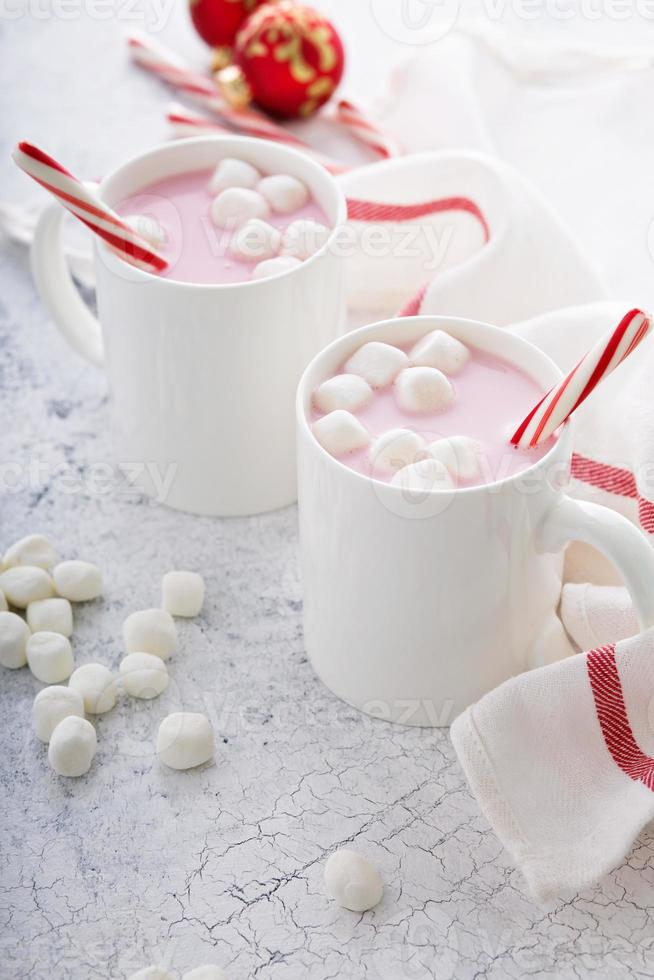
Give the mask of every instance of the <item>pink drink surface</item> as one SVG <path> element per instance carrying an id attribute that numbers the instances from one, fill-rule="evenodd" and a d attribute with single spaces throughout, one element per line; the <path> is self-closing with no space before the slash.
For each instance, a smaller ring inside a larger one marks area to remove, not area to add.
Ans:
<path id="1" fill-rule="evenodd" d="M 417 432 L 429 443 L 441 438 L 463 435 L 474 438 L 482 444 L 484 452 L 479 478 L 459 479 L 455 485 L 462 487 L 492 483 L 505 479 L 530 467 L 550 450 L 556 440 L 556 435 L 534 449 L 520 450 L 510 444 L 510 436 L 544 393 L 539 384 L 509 362 L 475 348 L 470 348 L 471 357 L 460 373 L 447 377 L 456 392 L 454 402 L 442 412 L 416 414 L 403 410 L 396 402 L 393 384 L 374 391 L 373 397 L 367 405 L 353 413 L 368 430 L 373 439 L 394 428 L 406 428 Z M 395 474 L 382 472 L 372 467 L 368 447 L 339 456 L 340 462 L 361 473 L 389 483 Z M 312 408 L 310 422 L 326 414 Z M 407 353 L 413 345 L 396 345 Z"/>
<path id="2" fill-rule="evenodd" d="M 236 258 L 229 253 L 228 248 L 234 230 L 217 227 L 212 221 L 210 215 L 211 204 L 216 195 L 209 190 L 212 170 L 184 172 L 146 185 L 141 191 L 121 201 L 114 210 L 122 216 L 143 215 L 155 218 L 165 230 L 168 241 L 156 250 L 169 262 L 168 268 L 162 273 L 164 277 L 178 281 L 196 283 L 235 283 L 249 280 L 257 262 Z M 329 226 L 329 222 L 321 208 L 311 198 L 306 205 L 290 213 L 280 214 L 271 211 L 265 221 L 282 231 L 296 219 L 310 219 Z"/>

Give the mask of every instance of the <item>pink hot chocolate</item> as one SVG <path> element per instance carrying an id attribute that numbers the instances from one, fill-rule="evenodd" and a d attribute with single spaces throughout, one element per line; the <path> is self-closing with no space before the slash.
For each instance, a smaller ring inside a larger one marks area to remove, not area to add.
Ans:
<path id="1" fill-rule="evenodd" d="M 385 471 L 373 465 L 375 439 L 394 429 L 410 429 L 425 440 L 425 450 L 416 454 L 417 460 L 429 455 L 428 447 L 437 440 L 460 436 L 470 437 L 480 443 L 481 451 L 479 474 L 469 479 L 457 474 L 453 481 L 455 486 L 464 487 L 486 484 L 502 480 L 526 469 L 550 451 L 556 436 L 534 449 L 522 450 L 513 447 L 509 441 L 517 420 L 522 419 L 544 393 L 538 384 L 521 370 L 507 361 L 476 348 L 469 348 L 470 357 L 464 367 L 446 377 L 454 391 L 453 401 L 437 411 L 415 412 L 401 408 L 397 378 L 391 383 L 373 387 L 372 395 L 366 404 L 350 411 L 369 434 L 370 440 L 368 444 L 344 453 L 332 452 L 343 464 L 360 473 L 390 483 L 403 463 L 398 462 L 395 469 Z M 329 413 L 318 409 L 314 401 L 310 414 L 310 422 L 314 423 Z M 395 345 L 407 355 L 414 345 Z M 339 376 L 348 373 L 342 365 Z M 315 432 L 320 441 L 318 427 Z"/>
<path id="2" fill-rule="evenodd" d="M 234 229 L 217 227 L 210 217 L 211 204 L 217 195 L 209 190 L 212 170 L 184 172 L 146 185 L 142 190 L 120 202 L 115 209 L 121 216 L 143 215 L 156 220 L 165 232 L 166 241 L 156 249 L 170 263 L 162 275 L 173 280 L 192 283 L 236 283 L 250 280 L 258 261 L 234 257 L 229 248 L 234 235 Z M 271 210 L 264 220 L 282 233 L 293 221 L 307 219 L 329 226 L 329 222 L 324 212 L 311 197 L 305 205 L 289 213 L 276 213 Z"/>

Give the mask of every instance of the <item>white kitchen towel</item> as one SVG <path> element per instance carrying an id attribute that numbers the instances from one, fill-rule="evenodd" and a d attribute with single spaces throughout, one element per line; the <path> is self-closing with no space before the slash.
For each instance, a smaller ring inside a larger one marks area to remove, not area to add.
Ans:
<path id="1" fill-rule="evenodd" d="M 625 587 L 594 585 L 587 583 L 569 583 L 564 586 L 561 601 L 561 617 L 568 633 L 580 650 L 586 650 L 633 636 L 638 633 L 638 623 L 631 599 Z"/>
<path id="2" fill-rule="evenodd" d="M 452 740 L 473 792 L 492 827 L 523 874 L 534 900 L 543 902 L 589 885 L 619 864 L 642 828 L 654 817 L 654 738 L 651 715 L 654 702 L 654 633 L 650 631 L 635 638 L 570 657 L 560 663 L 534 670 L 506 682 L 456 718 L 451 730 Z"/>

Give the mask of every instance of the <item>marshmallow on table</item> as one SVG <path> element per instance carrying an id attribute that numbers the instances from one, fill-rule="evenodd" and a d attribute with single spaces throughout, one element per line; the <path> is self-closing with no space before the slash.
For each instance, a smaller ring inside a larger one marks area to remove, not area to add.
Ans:
<path id="1" fill-rule="evenodd" d="M 154 216 L 143 214 L 123 216 L 124 222 L 147 242 L 155 248 L 161 248 L 167 241 L 167 234 L 164 227 L 161 224 Z"/>
<path id="2" fill-rule="evenodd" d="M 313 423 L 312 430 L 315 437 L 322 447 L 333 456 L 340 456 L 365 446 L 370 442 L 370 436 L 367 430 L 355 416 L 344 410 L 338 409 L 319 419 Z"/>
<path id="3" fill-rule="evenodd" d="M 246 161 L 234 158 L 225 158 L 217 164 L 210 180 L 209 187 L 210 192 L 215 195 L 226 189 L 238 187 L 252 189 L 260 182 L 261 174 L 255 167 Z"/>
<path id="4" fill-rule="evenodd" d="M 32 718 L 35 734 L 42 741 L 47 743 L 58 724 L 65 718 L 71 716 L 84 718 L 84 704 L 83 699 L 79 692 L 69 687 L 54 685 L 42 689 L 35 697 L 32 710 Z"/>
<path id="5" fill-rule="evenodd" d="M 77 668 L 69 678 L 69 687 L 78 692 L 83 699 L 85 711 L 91 714 L 102 714 L 112 709 L 116 702 L 117 689 L 115 677 L 106 666 L 96 663 L 90 663 Z"/>
<path id="6" fill-rule="evenodd" d="M 8 568 L 20 565 L 29 565 L 47 569 L 51 568 L 58 560 L 57 553 L 47 538 L 41 534 L 32 534 L 21 539 L 11 546 L 5 553 L 3 557 L 4 568 Z"/>
<path id="7" fill-rule="evenodd" d="M 69 640 L 60 633 L 45 631 L 32 633 L 27 642 L 26 651 L 28 665 L 33 675 L 39 680 L 47 684 L 57 684 L 67 679 L 71 675 L 74 665 L 72 649 Z"/>
<path id="8" fill-rule="evenodd" d="M 342 907 L 357 912 L 363 912 L 371 909 L 380 902 L 383 892 L 383 885 L 380 875 L 374 867 L 366 858 L 348 849 L 340 849 L 329 856 L 324 869 L 324 877 L 327 893 Z"/>
<path id="9" fill-rule="evenodd" d="M 0 611 L 8 611 L 8 604 L 4 593 L 0 588 Z"/>
<path id="10" fill-rule="evenodd" d="M 162 609 L 151 608 L 132 613 L 123 623 L 123 636 L 125 648 L 128 653 L 139 652 L 145 652 L 153 654 L 164 660 L 169 659 L 176 649 L 177 643 L 177 636 L 174 621 L 170 613 Z"/>
<path id="11" fill-rule="evenodd" d="M 408 366 L 409 362 L 406 354 L 398 348 L 382 342 L 372 341 L 361 346 L 345 363 L 344 371 L 364 378 L 372 388 L 382 388 L 392 383 L 400 371 Z"/>
<path id="12" fill-rule="evenodd" d="M 473 479 L 479 476 L 484 452 L 482 444 L 478 441 L 468 436 L 453 436 L 437 440 L 429 445 L 427 450 L 431 457 L 442 462 L 446 467 L 454 479 Z"/>
<path id="13" fill-rule="evenodd" d="M 437 459 L 426 458 L 401 468 L 392 478 L 391 483 L 409 494 L 421 494 L 425 492 L 437 490 L 450 490 L 454 487 L 454 483 L 448 470 L 444 464 Z"/>
<path id="14" fill-rule="evenodd" d="M 282 250 L 284 255 L 292 256 L 304 261 L 309 258 L 323 246 L 329 237 L 331 230 L 321 223 L 310 219 L 297 219 L 289 224 L 282 234 Z"/>
<path id="15" fill-rule="evenodd" d="M 211 216 L 213 223 L 220 227 L 237 227 L 254 218 L 266 218 L 269 213 L 269 207 L 263 196 L 256 191 L 248 188 L 233 187 L 222 191 L 213 201 L 211 207 Z"/>
<path id="16" fill-rule="evenodd" d="M 448 407 L 454 400 L 454 391 L 448 379 L 440 370 L 430 367 L 417 366 L 404 369 L 395 380 L 395 395 L 398 405 L 406 411 L 414 413 L 433 412 L 441 411 Z"/>
<path id="17" fill-rule="evenodd" d="M 30 634 L 30 630 L 26 622 L 13 612 L 4 611 L 0 613 L 0 665 L 12 669 L 22 668 L 27 662 L 26 647 Z"/>
<path id="18" fill-rule="evenodd" d="M 54 597 L 33 601 L 28 605 L 26 613 L 27 622 L 32 632 L 47 631 L 61 634 L 69 638 L 73 630 L 73 617 L 71 604 L 68 600 L 63 598 Z"/>
<path id="19" fill-rule="evenodd" d="M 227 975 L 221 968 L 213 965 L 202 965 L 186 972 L 182 976 L 182 980 L 228 980 Z"/>
<path id="20" fill-rule="evenodd" d="M 370 447 L 369 458 L 374 468 L 381 471 L 391 472 L 413 463 L 425 456 L 425 440 L 418 434 L 409 429 L 399 428 L 393 428 L 377 438 Z"/>
<path id="21" fill-rule="evenodd" d="M 329 412 L 339 409 L 355 412 L 365 406 L 371 400 L 373 393 L 371 387 L 365 379 L 355 374 L 339 374 L 325 381 L 313 392 L 313 403 L 320 411 Z"/>
<path id="22" fill-rule="evenodd" d="M 50 739 L 48 751 L 48 759 L 51 766 L 58 775 L 69 777 L 78 777 L 86 773 L 90 767 L 97 748 L 97 736 L 94 728 L 86 719 L 71 715 L 62 720 L 53 731 Z"/>
<path id="23" fill-rule="evenodd" d="M 122 678 L 124 688 L 128 695 L 142 699 L 151 699 L 157 697 L 167 688 L 169 681 L 167 668 L 163 660 L 155 655 L 143 652 L 129 653 L 121 662 L 119 670 Z"/>
<path id="24" fill-rule="evenodd" d="M 52 597 L 55 593 L 53 582 L 49 574 L 43 569 L 37 566 L 23 565 L 17 565 L 6 570 L 0 574 L 0 586 L 8 602 L 15 607 L 24 609 L 33 601 Z"/>
<path id="25" fill-rule="evenodd" d="M 281 213 L 287 213 L 298 210 L 309 201 L 309 192 L 306 186 L 299 180 L 291 175 L 277 174 L 264 177 L 257 185 L 257 189 L 266 199 L 274 212 Z"/>
<path id="26" fill-rule="evenodd" d="M 280 255 L 273 258 L 263 260 L 256 265 L 251 276 L 252 279 L 263 279 L 289 271 L 296 268 L 302 264 L 300 260 L 291 256 L 284 256 Z"/>
<path id="27" fill-rule="evenodd" d="M 164 574 L 162 581 L 162 606 L 171 616 L 192 617 L 199 615 L 203 605 L 205 588 L 202 576 L 195 572 L 180 570 L 176 570 Z"/>
<path id="28" fill-rule="evenodd" d="M 247 260 L 267 260 L 277 255 L 281 246 L 281 233 L 267 222 L 257 218 L 253 218 L 247 221 L 237 229 L 229 245 L 229 251 L 236 258 Z"/>
<path id="29" fill-rule="evenodd" d="M 129 977 L 128 980 L 175 980 L 172 974 L 162 968 L 155 966 L 149 966 L 136 972 Z"/>
<path id="30" fill-rule="evenodd" d="M 414 365 L 437 368 L 446 374 L 456 374 L 463 368 L 469 359 L 470 353 L 469 349 L 458 340 L 442 330 L 438 329 L 421 338 L 410 351 L 409 358 Z"/>
<path id="31" fill-rule="evenodd" d="M 74 602 L 89 601 L 99 597 L 102 593 L 103 586 L 102 575 L 98 567 L 91 563 L 79 560 L 69 560 L 57 564 L 53 570 L 52 575 L 57 593 L 62 597 Z"/>
<path id="32" fill-rule="evenodd" d="M 161 722 L 157 737 L 157 752 L 161 761 L 170 768 L 184 770 L 198 766 L 210 760 L 214 752 L 214 739 L 212 726 L 208 719 L 200 713 L 186 712 L 178 712 L 169 715 Z"/>

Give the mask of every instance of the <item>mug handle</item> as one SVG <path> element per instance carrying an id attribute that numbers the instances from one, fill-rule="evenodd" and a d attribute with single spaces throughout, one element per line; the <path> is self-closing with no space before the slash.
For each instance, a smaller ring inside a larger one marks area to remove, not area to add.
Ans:
<path id="1" fill-rule="evenodd" d="M 572 540 L 577 540 L 595 547 L 609 559 L 621 575 L 634 604 L 641 630 L 654 626 L 654 551 L 641 531 L 625 517 L 607 507 L 597 504 L 574 499 L 564 494 L 557 501 L 548 514 L 540 530 L 539 543 L 545 552 L 559 552 Z"/>
<path id="2" fill-rule="evenodd" d="M 33 277 L 42 300 L 62 334 L 75 351 L 91 363 L 100 366 L 104 364 L 104 350 L 100 323 L 84 302 L 72 278 L 63 247 L 62 226 L 66 212 L 56 201 L 45 208 L 37 224 L 31 249 L 31 264 Z"/>

